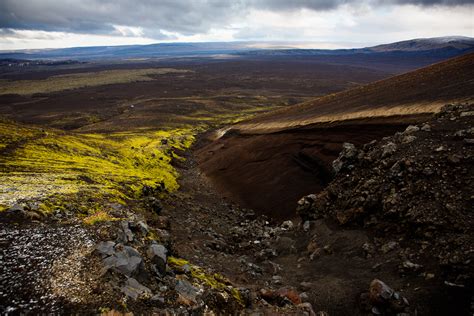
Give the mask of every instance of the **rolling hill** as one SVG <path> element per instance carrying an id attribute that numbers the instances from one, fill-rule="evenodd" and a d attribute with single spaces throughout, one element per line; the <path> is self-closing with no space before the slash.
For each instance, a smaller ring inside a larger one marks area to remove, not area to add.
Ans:
<path id="1" fill-rule="evenodd" d="M 199 150 L 199 159 L 202 170 L 224 193 L 246 206 L 267 214 L 287 218 L 293 215 L 296 202 L 301 196 L 321 190 L 331 179 L 331 163 L 338 155 L 343 142 L 350 142 L 359 145 L 390 135 L 412 123 L 417 122 L 436 112 L 445 104 L 455 102 L 469 102 L 474 100 L 474 54 L 469 54 L 415 71 L 338 93 L 329 95 L 291 107 L 275 111 L 235 125 L 230 130 L 220 131 L 223 136 Z"/>
<path id="2" fill-rule="evenodd" d="M 418 56 L 441 58 L 453 57 L 474 50 L 474 39 L 469 37 L 444 37 L 421 39 L 416 39 L 371 47 L 348 49 L 298 49 L 300 43 L 294 42 L 250 42 L 246 41 L 228 42 L 174 43 L 161 43 L 142 45 L 105 46 L 83 47 L 75 47 L 55 49 L 40 49 L 9 51 L 0 51 L 0 59 L 29 59 L 34 60 L 43 59 L 66 60 L 74 59 L 81 60 L 114 59 L 180 57 L 199 56 L 199 57 L 223 54 L 245 57 L 266 56 L 351 56 L 361 54 L 387 56 L 402 54 L 412 58 Z M 313 44 L 317 46 L 318 42 Z"/>

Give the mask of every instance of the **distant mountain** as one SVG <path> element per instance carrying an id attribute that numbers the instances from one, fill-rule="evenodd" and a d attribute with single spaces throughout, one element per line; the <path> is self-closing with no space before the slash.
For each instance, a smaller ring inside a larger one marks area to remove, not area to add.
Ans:
<path id="1" fill-rule="evenodd" d="M 410 52 L 421 51 L 436 50 L 445 49 L 468 50 L 474 50 L 474 38 L 458 36 L 453 36 L 451 37 L 441 37 L 429 38 L 415 39 L 387 44 L 380 45 L 368 48 L 374 52 L 386 52 L 401 51 Z"/>
<path id="2" fill-rule="evenodd" d="M 240 56 L 346 56 L 350 56 L 363 54 L 397 56 L 404 53 L 408 56 L 425 56 L 447 58 L 474 51 L 474 38 L 466 37 L 442 37 L 438 38 L 417 39 L 365 48 L 353 49 L 306 49 L 292 48 L 291 42 L 285 43 L 232 42 L 182 43 L 162 43 L 145 45 L 106 46 L 65 48 L 61 49 L 26 50 L 12 51 L 0 51 L 0 59 L 10 58 L 36 60 L 34 59 L 77 60 L 114 59 L 149 58 L 174 57 L 201 57 L 226 54 Z"/>
<path id="3" fill-rule="evenodd" d="M 444 58 L 454 57 L 462 54 L 474 51 L 474 38 L 457 36 L 443 37 L 420 39 L 415 39 L 370 47 L 354 49 L 337 49 L 333 50 L 323 49 L 281 49 L 277 50 L 273 49 L 246 51 L 239 54 L 250 55 L 260 55 L 285 56 L 290 55 L 301 56 L 350 56 L 364 54 L 390 56 L 396 56 L 403 55 L 407 57 L 424 56 Z"/>
<path id="4" fill-rule="evenodd" d="M 249 50 L 248 46 L 246 42 L 213 42 L 211 43 L 162 43 L 146 45 L 105 46 L 89 47 L 80 47 L 57 49 L 31 50 L 23 50 L 11 52 L 0 52 L 0 59 L 6 58 L 27 59 L 76 59 L 80 60 L 101 59 L 117 59 L 140 58 L 167 57 L 204 56 L 223 54 L 234 54 L 240 51 Z"/>

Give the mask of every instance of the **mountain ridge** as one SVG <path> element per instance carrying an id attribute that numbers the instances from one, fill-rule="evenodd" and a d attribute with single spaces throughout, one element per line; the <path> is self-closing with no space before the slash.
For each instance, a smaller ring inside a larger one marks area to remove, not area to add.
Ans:
<path id="1" fill-rule="evenodd" d="M 274 43 L 276 48 L 270 48 L 266 47 L 258 48 L 258 41 L 212 42 L 191 42 L 157 43 L 142 45 L 99 46 L 62 48 L 56 49 L 41 49 L 6 51 L 0 51 L 0 59 L 10 58 L 27 59 L 77 59 L 126 58 L 140 57 L 144 58 L 172 56 L 203 56 L 225 54 L 241 56 L 293 55 L 340 55 L 363 54 L 384 54 L 397 52 L 410 53 L 430 53 L 439 55 L 454 56 L 461 53 L 474 50 L 474 38 L 455 36 L 415 39 L 379 45 L 370 47 L 341 49 L 300 49 L 296 43 L 289 42 L 284 45 L 279 42 L 266 42 L 270 44 Z"/>

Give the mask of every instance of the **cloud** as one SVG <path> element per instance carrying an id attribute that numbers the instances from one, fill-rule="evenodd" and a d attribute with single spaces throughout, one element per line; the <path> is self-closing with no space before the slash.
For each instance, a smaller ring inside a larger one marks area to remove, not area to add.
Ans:
<path id="1" fill-rule="evenodd" d="M 159 30 L 164 30 L 170 32 L 177 32 L 184 35 L 191 35 L 205 32 L 213 28 L 231 24 L 243 18 L 253 10 L 264 10 L 277 12 L 307 9 L 317 11 L 324 11 L 334 9 L 344 5 L 357 6 L 363 4 L 368 4 L 372 6 L 385 5 L 410 4 L 428 6 L 438 5 L 451 6 L 469 4 L 473 0 L 344 0 L 237 0 L 233 1 L 215 0 L 99 0 L 0 0 L 0 28 L 27 29 L 68 32 L 103 34 L 115 34 L 117 25 L 130 28 L 140 28 L 145 32 L 152 34 Z"/>
<path id="2" fill-rule="evenodd" d="M 32 36 L 34 31 L 38 37 L 50 36 L 64 38 L 72 34 L 108 37 L 107 43 L 122 43 L 118 38 L 136 38 L 138 42 L 153 40 L 203 41 L 256 40 L 320 40 L 327 41 L 333 39 L 342 42 L 357 41 L 358 37 L 372 34 L 373 38 L 384 37 L 383 31 L 399 34 L 397 30 L 404 26 L 392 19 L 390 13 L 406 7 L 407 17 L 402 17 L 407 26 L 415 24 L 421 29 L 412 29 L 413 34 L 432 34 L 431 29 L 451 31 L 455 34 L 472 36 L 474 26 L 465 21 L 472 21 L 473 7 L 472 0 L 60 0 L 0 0 L 0 39 L 12 41 L 20 41 L 22 36 Z M 420 25 L 416 23 L 418 14 L 435 10 L 440 20 L 430 20 L 433 25 Z M 455 16 L 460 21 L 453 21 L 450 17 L 453 11 L 463 11 Z M 449 25 L 459 25 L 463 26 L 456 29 Z M 440 15 L 440 11 L 445 12 L 446 17 Z M 378 25 L 370 30 L 369 25 Z M 344 33 L 345 38 L 341 38 L 340 33 Z"/>
<path id="3" fill-rule="evenodd" d="M 189 35 L 204 32 L 215 26 L 223 24 L 232 19 L 233 12 L 241 12 L 246 9 L 237 1 L 224 4 L 227 2 L 213 0 L 205 1 L 163 0 L 157 1 L 149 0 L 145 1 L 125 0 L 63 0 L 59 1 L 53 0 L 0 0 L 0 28 L 29 29 L 84 33 L 93 33 L 104 34 L 116 31 L 114 25 L 133 27 L 139 27 L 150 30 L 151 34 L 155 29 L 178 32 L 185 35 Z"/>

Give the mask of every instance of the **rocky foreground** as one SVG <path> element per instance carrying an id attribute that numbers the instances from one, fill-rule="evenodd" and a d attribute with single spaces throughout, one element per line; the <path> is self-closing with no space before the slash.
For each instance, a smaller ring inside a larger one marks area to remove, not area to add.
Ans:
<path id="1" fill-rule="evenodd" d="M 373 141 L 360 148 L 346 142 L 338 159 L 332 163 L 336 177 L 325 190 L 316 195 L 309 195 L 300 200 L 297 210 L 306 226 L 312 221 L 324 218 L 344 227 L 363 228 L 373 236 L 372 241 L 363 244 L 362 249 L 366 257 L 395 253 L 391 260 L 397 263 L 400 276 L 415 275 L 429 284 L 437 284 L 440 291 L 427 298 L 436 306 L 437 295 L 453 295 L 452 301 L 460 305 L 443 307 L 448 311 L 466 314 L 473 313 L 474 257 L 474 215 L 473 211 L 474 163 L 474 105 L 447 105 L 430 121 L 418 126 L 408 126 L 404 131 L 378 141 Z M 384 314 L 415 310 L 400 296 L 378 281 L 371 284 L 369 305 L 373 306 L 372 312 Z M 381 297 L 375 298 L 373 291 L 378 292 Z M 372 267 L 378 268 L 385 263 Z"/>
<path id="2" fill-rule="evenodd" d="M 69 210 L 55 211 L 47 215 L 42 214 L 34 203 L 24 201 L 1 214 L 0 247 L 0 310 L 2 314 L 39 313 L 116 315 L 121 314 L 197 315 L 205 314 L 344 315 L 468 315 L 473 313 L 473 195 L 474 107 L 470 105 L 449 105 L 428 122 L 359 148 L 347 143 L 334 164 L 334 179 L 323 192 L 301 198 L 294 220 L 277 223 L 221 199 L 195 166 L 192 155 L 180 168 L 182 175 L 182 189 L 159 202 L 153 189 L 144 188 L 142 196 L 130 205 L 111 205 L 114 220 L 87 226 Z"/>

